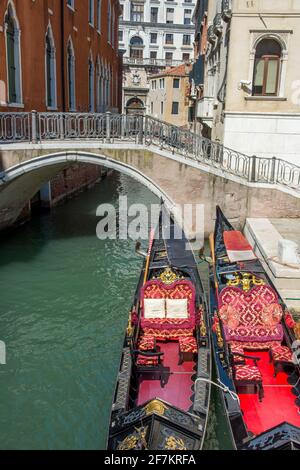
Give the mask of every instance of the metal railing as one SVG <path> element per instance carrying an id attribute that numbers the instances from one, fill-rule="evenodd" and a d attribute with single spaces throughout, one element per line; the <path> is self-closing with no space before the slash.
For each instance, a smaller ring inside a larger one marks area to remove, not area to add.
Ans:
<path id="1" fill-rule="evenodd" d="M 277 184 L 300 192 L 300 167 L 292 163 L 276 158 L 266 158 L 246 155 L 228 148 L 219 143 L 215 142 L 189 131 L 159 120 L 149 116 L 113 114 L 109 112 L 101 114 L 83 113 L 38 113 L 34 111 L 30 113 L 0 113 L 0 149 L 2 143 L 9 143 L 30 142 L 35 143 L 54 140 L 97 140 L 104 143 L 113 143 L 117 141 L 128 141 L 141 145 L 152 146 L 178 154 L 191 161 L 201 163 L 220 170 L 226 174 L 234 175 L 245 181 L 256 183 Z"/>

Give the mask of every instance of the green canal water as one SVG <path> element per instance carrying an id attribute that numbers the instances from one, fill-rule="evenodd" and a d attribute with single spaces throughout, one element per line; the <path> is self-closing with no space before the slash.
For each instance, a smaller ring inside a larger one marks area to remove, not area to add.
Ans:
<path id="1" fill-rule="evenodd" d="M 52 211 L 34 218 L 27 224 L 1 239 L 0 276 L 0 339 L 6 343 L 8 364 L 0 366 L 0 449 L 104 449 L 111 403 L 120 356 L 122 341 L 132 297 L 141 267 L 141 259 L 134 254 L 134 241 L 99 241 L 96 236 L 96 208 L 101 203 L 111 203 L 118 207 L 119 195 L 127 195 L 129 203 L 138 202 L 148 204 L 158 202 L 157 198 L 144 187 L 128 177 L 114 173 L 93 188 Z M 222 409 L 217 395 L 213 394 L 210 421 L 206 448 L 220 449 L 229 447 Z"/>

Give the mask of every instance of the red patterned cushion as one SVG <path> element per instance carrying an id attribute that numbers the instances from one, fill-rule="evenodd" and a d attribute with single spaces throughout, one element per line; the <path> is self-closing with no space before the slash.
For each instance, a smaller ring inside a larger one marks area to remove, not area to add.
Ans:
<path id="1" fill-rule="evenodd" d="M 238 355 L 239 354 L 243 355 L 244 353 L 244 348 L 242 344 L 232 344 L 230 350 L 231 348 L 231 351 L 234 355 L 233 359 L 235 363 L 236 362 L 241 361 L 241 360 L 244 361 L 244 358 Z"/>
<path id="2" fill-rule="evenodd" d="M 240 326 L 235 329 L 231 329 L 225 326 L 224 329 L 225 337 L 227 341 L 242 341 L 240 342 L 248 341 L 252 342 L 257 341 L 261 342 L 268 341 L 282 341 L 283 337 L 283 330 L 282 325 L 278 324 L 278 325 L 272 328 L 261 326 L 254 327 L 244 326 Z"/>
<path id="3" fill-rule="evenodd" d="M 141 351 L 149 351 L 154 349 L 155 347 L 155 337 L 150 335 L 144 335 L 140 340 L 138 345 L 138 349 Z"/>
<path id="4" fill-rule="evenodd" d="M 283 313 L 282 309 L 280 305 L 275 303 L 271 303 L 273 304 L 266 305 L 263 309 L 261 315 L 262 322 L 263 322 L 265 326 L 270 327 L 276 326 L 280 321 L 282 317 Z"/>
<path id="5" fill-rule="evenodd" d="M 253 288 L 248 292 L 245 292 L 241 289 L 237 287 L 231 287 L 229 286 L 223 289 L 219 297 L 219 310 L 224 305 L 230 305 L 237 310 L 240 316 L 240 325 L 251 326 L 255 326 L 264 325 L 261 316 L 262 311 L 265 306 L 274 303 L 278 303 L 278 297 L 275 291 L 269 286 L 263 285 L 265 286 L 257 286 Z"/>
<path id="6" fill-rule="evenodd" d="M 180 352 L 191 353 L 197 353 L 198 350 L 197 343 L 196 339 L 193 337 L 180 337 L 179 340 L 179 348 Z"/>
<path id="7" fill-rule="evenodd" d="M 224 304 L 219 311 L 219 315 L 224 324 L 225 325 L 232 329 L 238 328 L 239 324 L 239 314 L 237 310 L 233 307 L 231 305 L 225 304 Z"/>
<path id="8" fill-rule="evenodd" d="M 143 330 L 145 335 L 153 335 L 158 340 L 164 341 L 167 340 L 175 340 L 173 341 L 179 340 L 180 337 L 187 336 L 193 336 L 193 329 L 181 329 L 183 328 L 175 329 L 162 329 L 148 328 L 144 328 Z"/>
<path id="9" fill-rule="evenodd" d="M 258 367 L 251 365 L 237 365 L 239 366 L 235 366 L 235 380 L 238 381 L 244 381 L 257 382 L 262 381 L 262 377 Z"/>
<path id="10" fill-rule="evenodd" d="M 159 298 L 174 299 L 188 299 L 188 306 L 189 318 L 185 319 L 171 318 L 145 319 L 142 311 L 141 325 L 143 329 L 147 328 L 162 329 L 179 329 L 194 328 L 196 323 L 195 300 L 195 289 L 192 282 L 184 280 L 175 281 L 172 285 L 167 285 L 158 280 L 150 280 L 143 286 L 141 293 L 141 299 L 155 299 Z M 144 307 L 142 301 L 142 310 Z"/>
<path id="11" fill-rule="evenodd" d="M 158 358 L 156 357 L 147 357 L 139 355 L 137 358 L 136 364 L 142 366 L 157 366 L 158 364 Z"/>
<path id="12" fill-rule="evenodd" d="M 274 361 L 291 362 L 293 362 L 293 354 L 291 350 L 288 347 L 284 346 L 279 345 L 271 347 L 271 351 L 272 357 Z"/>
<path id="13" fill-rule="evenodd" d="M 266 350 L 266 351 L 275 346 L 279 344 L 280 346 L 281 341 L 276 341 L 258 342 L 260 341 L 250 342 L 247 341 L 242 343 L 244 349 L 257 351 L 258 350 L 262 350 L 260 351 Z M 232 341 L 230 343 L 231 346 L 240 344 L 240 342 Z"/>

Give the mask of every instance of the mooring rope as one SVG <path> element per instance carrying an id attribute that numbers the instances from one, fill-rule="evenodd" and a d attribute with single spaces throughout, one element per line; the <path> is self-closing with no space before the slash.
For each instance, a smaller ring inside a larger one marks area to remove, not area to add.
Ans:
<path id="1" fill-rule="evenodd" d="M 206 382 L 216 386 L 217 387 L 226 393 L 229 393 L 233 400 L 240 402 L 239 396 L 227 386 L 223 383 L 222 383 L 220 379 L 217 379 L 219 383 L 217 383 L 208 378 L 198 377 L 195 381 L 195 387 L 197 383 L 199 381 L 201 381 Z"/>

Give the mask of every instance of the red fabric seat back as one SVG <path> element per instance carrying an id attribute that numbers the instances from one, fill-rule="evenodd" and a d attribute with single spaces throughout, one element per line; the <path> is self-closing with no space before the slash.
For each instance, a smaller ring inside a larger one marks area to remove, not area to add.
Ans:
<path id="1" fill-rule="evenodd" d="M 229 305 L 237 311 L 239 315 L 239 326 L 246 326 L 251 327 L 264 326 L 265 324 L 262 315 L 264 309 L 267 305 L 274 304 L 278 304 L 278 298 L 277 294 L 272 287 L 265 285 L 261 286 L 256 286 L 248 292 L 245 292 L 241 289 L 237 287 L 233 287 L 229 286 L 223 289 L 219 296 L 219 309 L 225 305 Z"/>

